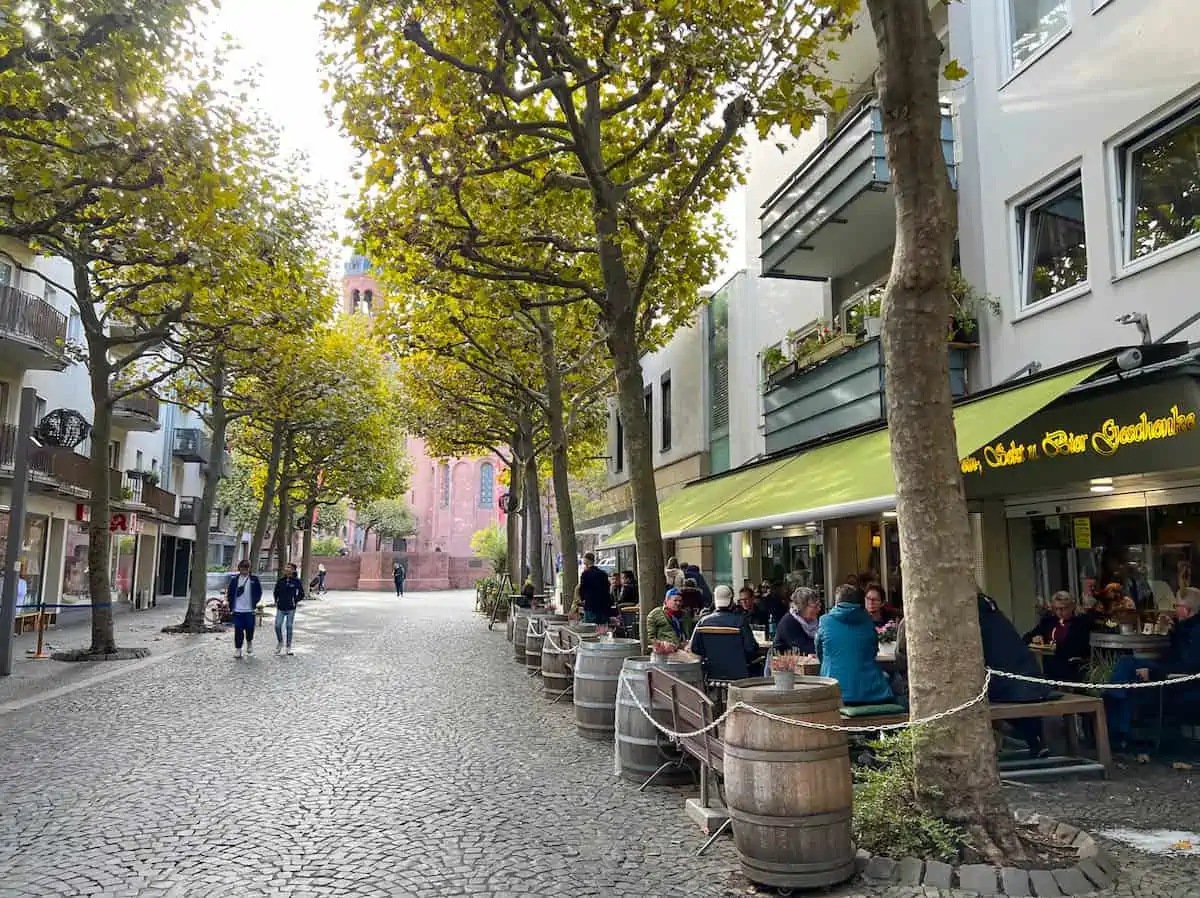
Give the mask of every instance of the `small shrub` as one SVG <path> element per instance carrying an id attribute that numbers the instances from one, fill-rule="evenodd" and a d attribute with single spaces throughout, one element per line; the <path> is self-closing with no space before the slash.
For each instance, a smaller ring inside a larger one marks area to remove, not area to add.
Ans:
<path id="1" fill-rule="evenodd" d="M 969 843 L 965 831 L 924 811 L 916 801 L 914 753 L 914 734 L 907 730 L 869 745 L 875 750 L 878 766 L 856 767 L 853 818 L 854 837 L 858 847 L 871 853 L 895 858 L 912 857 L 949 862 L 957 861 Z"/>

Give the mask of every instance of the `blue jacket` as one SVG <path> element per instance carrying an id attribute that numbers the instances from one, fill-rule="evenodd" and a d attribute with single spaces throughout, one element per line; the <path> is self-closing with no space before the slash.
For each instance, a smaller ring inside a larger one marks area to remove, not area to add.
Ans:
<path id="1" fill-rule="evenodd" d="M 300 577 L 283 577 L 277 580 L 274 589 L 274 596 L 276 608 L 282 611 L 288 611 L 295 610 L 299 602 L 304 599 L 304 590 Z"/>
<path id="2" fill-rule="evenodd" d="M 694 565 L 687 565 L 683 572 L 686 579 L 691 579 L 695 581 L 697 587 L 704 596 L 704 607 L 711 607 L 713 602 L 713 594 L 703 574 L 698 566 Z"/>
<path id="3" fill-rule="evenodd" d="M 252 601 L 252 607 L 257 607 L 261 601 L 262 597 L 262 586 L 259 578 L 255 575 L 251 574 L 249 580 L 249 585 Z M 231 577 L 227 587 L 226 597 L 231 611 L 235 609 L 236 590 L 239 576 L 235 574 Z"/>
<path id="4" fill-rule="evenodd" d="M 844 704 L 876 704 L 894 701 L 894 695 L 884 673 L 877 663 L 878 641 L 874 623 L 862 605 L 840 603 L 821 617 L 815 642 L 816 653 L 821 661 L 820 675 L 837 679 L 840 688 Z"/>
<path id="5" fill-rule="evenodd" d="M 750 676 L 750 663 L 758 654 L 758 646 L 753 634 L 743 621 L 742 616 L 726 609 L 703 617 L 698 623 L 691 638 L 690 651 L 701 658 L 707 677 L 711 680 L 727 681 L 743 679 Z"/>

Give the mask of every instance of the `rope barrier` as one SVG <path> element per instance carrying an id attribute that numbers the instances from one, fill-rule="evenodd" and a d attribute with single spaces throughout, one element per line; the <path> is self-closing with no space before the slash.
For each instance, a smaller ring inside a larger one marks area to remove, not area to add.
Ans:
<path id="1" fill-rule="evenodd" d="M 1127 683 L 1089 683 L 1048 679 L 1017 674 L 1009 672 L 989 669 L 989 674 L 1003 678 L 1041 685 L 1052 686 L 1059 688 L 1109 690 L 1142 689 L 1178 685 L 1200 680 L 1200 674 L 1191 674 L 1184 676 L 1177 676 L 1162 680 Z"/>

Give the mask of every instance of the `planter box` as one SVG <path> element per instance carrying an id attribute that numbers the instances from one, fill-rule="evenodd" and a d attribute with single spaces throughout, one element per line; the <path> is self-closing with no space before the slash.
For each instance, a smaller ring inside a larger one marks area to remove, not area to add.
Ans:
<path id="1" fill-rule="evenodd" d="M 850 334 L 844 334 L 822 345 L 815 350 L 801 357 L 797 358 L 795 363 L 798 369 L 806 368 L 820 363 L 843 353 L 855 347 L 858 343 L 858 336 Z"/>
<path id="2" fill-rule="evenodd" d="M 798 369 L 797 363 L 793 361 L 785 364 L 781 367 L 773 371 L 767 376 L 766 383 L 767 390 L 774 387 L 785 381 L 796 373 Z"/>

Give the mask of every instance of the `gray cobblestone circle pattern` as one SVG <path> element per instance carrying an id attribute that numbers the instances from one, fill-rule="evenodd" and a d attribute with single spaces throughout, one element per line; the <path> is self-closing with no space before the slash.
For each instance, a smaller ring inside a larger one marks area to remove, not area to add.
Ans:
<path id="1" fill-rule="evenodd" d="M 703 838 L 682 812 L 686 791 L 655 788 L 644 793 L 612 776 L 612 745 L 578 739 L 568 703 L 550 704 L 512 658 L 501 628 L 489 633 L 464 593 L 408 596 L 334 594 L 297 616 L 296 657 L 274 657 L 271 628 L 261 631 L 252 660 L 232 659 L 232 635 L 206 636 L 198 648 L 7 711 L 0 692 L 0 897 L 96 896 L 137 898 L 295 896 L 416 896 L 684 898 L 754 894 L 738 870 L 731 840 L 723 838 L 702 858 L 693 857 Z M 1110 894 L 1124 898 L 1200 898 L 1192 862 L 1130 859 L 1133 872 Z M 1052 797 L 1055 815 L 1087 827 L 1107 796 L 1068 791 Z M 952 893 L 857 882 L 829 895 L 909 898 Z M 1170 799 L 1188 808 L 1172 826 L 1195 826 L 1197 813 L 1175 786 Z M 1162 803 L 1145 817 L 1162 825 Z"/>

